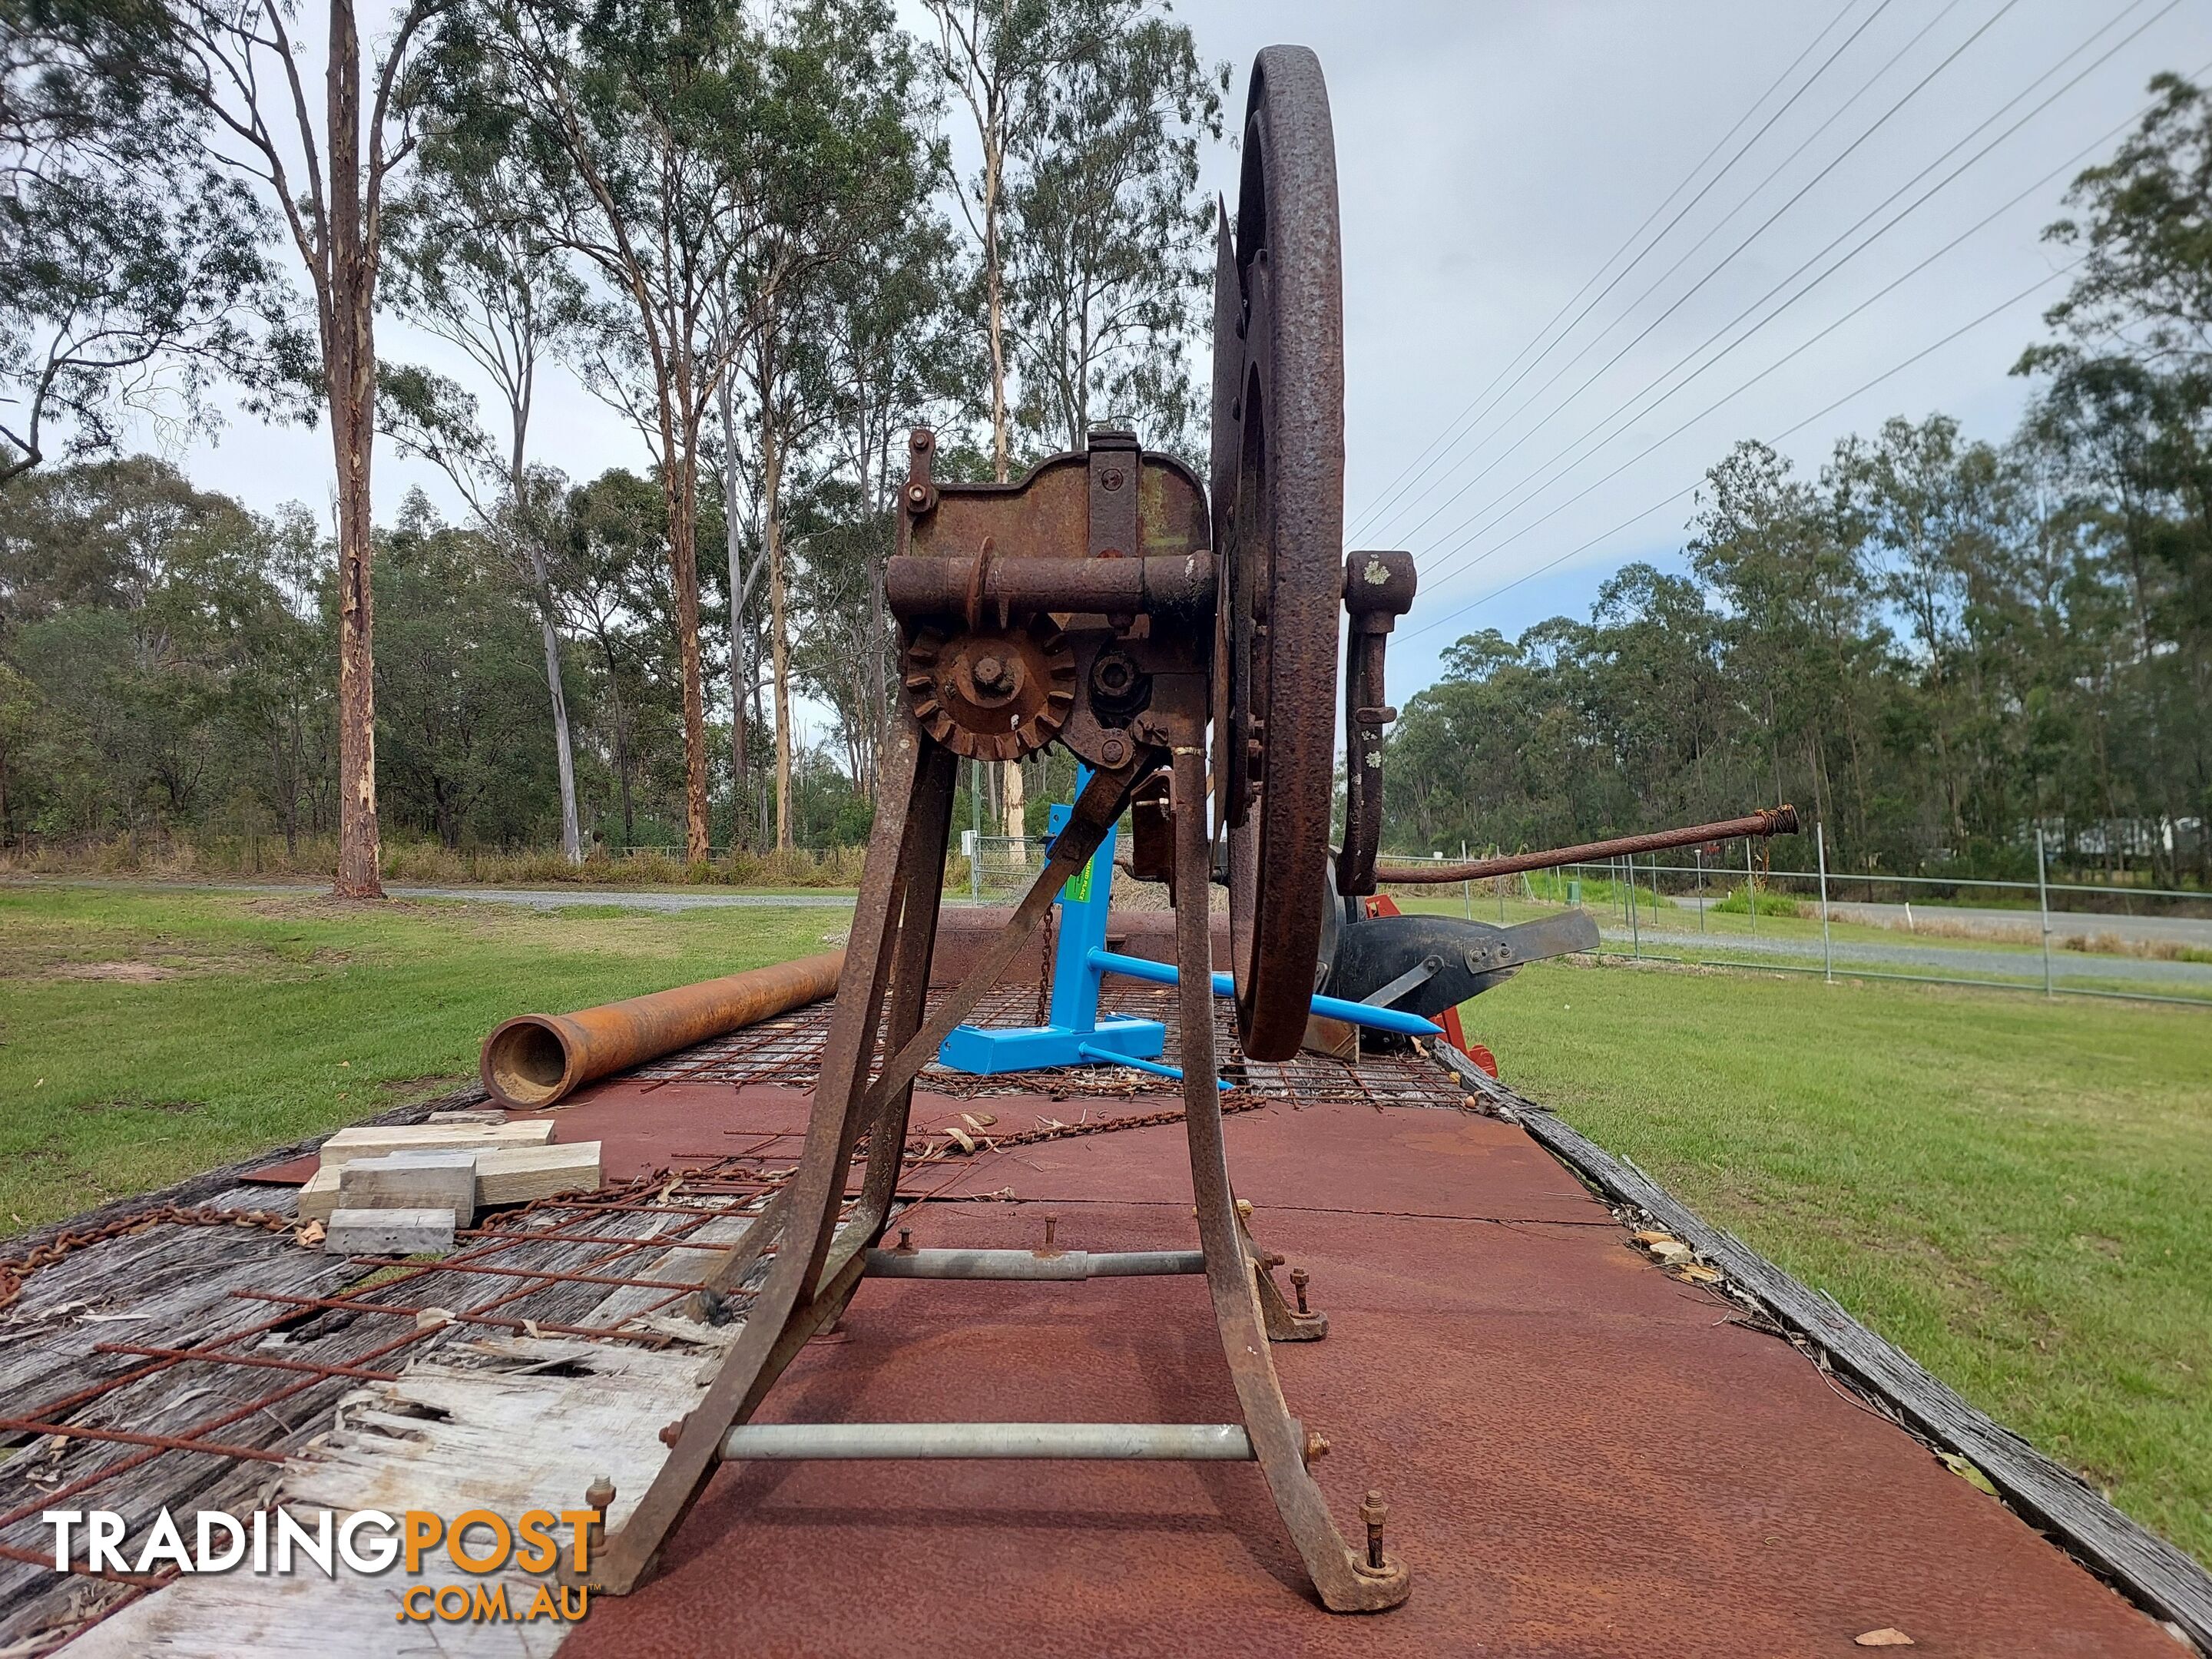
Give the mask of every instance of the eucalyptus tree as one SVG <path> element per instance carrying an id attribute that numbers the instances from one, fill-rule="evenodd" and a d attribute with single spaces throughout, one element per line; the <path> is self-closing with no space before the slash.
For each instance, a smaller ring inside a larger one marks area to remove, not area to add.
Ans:
<path id="1" fill-rule="evenodd" d="M 763 211 L 746 228 L 732 273 L 731 334 L 743 341 L 735 360 L 754 425 L 750 447 L 757 470 L 758 572 L 765 571 L 775 737 L 776 846 L 790 847 L 793 832 L 791 575 L 782 525 L 786 482 L 794 465 L 838 418 L 838 387 L 827 339 L 834 331 L 834 295 L 854 266 L 876 263 L 915 219 L 925 216 L 934 171 L 930 135 L 934 107 L 921 90 L 910 40 L 896 28 L 885 0 L 813 0 L 779 10 L 768 40 L 764 106 L 777 118 L 775 142 L 762 150 L 758 184 Z M 739 616 L 732 607 L 732 704 L 738 701 Z M 747 588 L 732 540 L 732 592 Z"/>
<path id="2" fill-rule="evenodd" d="M 175 47 L 175 28 L 166 9 L 122 0 L 82 0 L 67 6 L 0 0 L 0 486 L 58 453 L 76 457 L 114 451 L 134 416 L 194 428 L 213 423 L 206 393 L 217 376 L 261 384 L 270 368 L 269 331 L 281 328 L 284 295 L 263 247 L 269 219 L 250 190 L 206 156 L 199 142 L 205 113 L 155 68 Z"/>
<path id="3" fill-rule="evenodd" d="M 433 28 L 460 0 L 403 0 L 388 13 L 389 31 L 373 53 L 365 52 L 355 0 L 330 0 L 318 42 L 298 33 L 298 14 L 287 0 L 172 0 L 161 52 L 142 70 L 206 114 L 204 155 L 254 185 L 288 232 L 310 287 L 319 350 L 297 367 L 330 423 L 336 473 L 339 841 L 335 890 L 340 896 L 381 897 L 375 772 L 372 495 L 377 365 L 374 329 L 386 191 L 416 149 L 423 52 Z M 307 88 L 318 78 L 325 89 L 319 113 Z"/>
<path id="4" fill-rule="evenodd" d="M 390 297 L 402 316 L 460 351 L 499 398 L 505 430 L 495 436 L 480 422 L 475 398 L 452 380 L 422 368 L 386 366 L 380 379 L 384 420 L 402 447 L 434 463 L 459 491 L 482 529 L 504 550 L 535 607 L 550 707 L 561 810 L 562 852 L 571 863 L 583 860 L 570 727 L 549 558 L 548 503 L 560 495 L 558 479 L 532 477 L 527 442 L 541 370 L 574 334 L 584 311 L 585 291 L 564 257 L 549 243 L 530 207 L 536 191 L 523 155 L 495 124 L 455 122 L 428 149 L 414 187 L 394 202 L 388 216 L 393 258 Z"/>
<path id="5" fill-rule="evenodd" d="M 1012 180 L 1007 195 L 1009 282 L 1023 426 L 1056 447 L 1079 448 L 1096 418 L 1137 426 L 1154 447 L 1187 447 L 1193 403 L 1190 361 L 1202 313 L 1210 318 L 1212 208 L 1197 189 L 1200 141 L 1220 137 L 1229 65 L 1202 66 L 1188 27 L 1131 6 L 1111 16 L 1050 76 L 1034 161 Z"/>
<path id="6" fill-rule="evenodd" d="M 592 386 L 632 417 L 651 448 L 663 498 L 680 672 L 687 858 L 702 862 L 709 853 L 708 771 L 697 546 L 702 433 L 737 343 L 715 325 L 732 264 L 763 212 L 763 151 L 775 149 L 781 115 L 770 107 L 767 40 L 736 0 L 477 0 L 448 34 L 453 73 L 470 76 L 468 97 L 512 118 L 514 139 L 545 187 L 540 210 L 550 240 L 586 261 L 611 294 L 599 349 L 586 358 Z"/>

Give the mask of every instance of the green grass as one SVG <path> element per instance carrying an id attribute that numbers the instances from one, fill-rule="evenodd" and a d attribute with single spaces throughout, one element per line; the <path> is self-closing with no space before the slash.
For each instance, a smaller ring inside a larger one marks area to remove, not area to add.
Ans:
<path id="1" fill-rule="evenodd" d="M 0 1236 L 447 1090 L 473 1076 L 478 1042 L 496 1021 L 519 1012 L 565 1010 L 819 951 L 848 921 L 834 909 L 747 908 L 652 915 L 586 905 L 544 913 L 503 905 L 398 902 L 377 907 L 340 905 L 322 897 L 46 887 L 0 889 Z"/>
<path id="2" fill-rule="evenodd" d="M 1996 1417 L 2112 1492 L 2119 1505 L 2204 1560 L 2212 1560 L 2212 1015 L 2188 1009 L 2045 1001 L 1987 992 L 1698 970 L 1541 964 L 1462 1011 L 1469 1035 L 1494 1047 L 1506 1077 L 1610 1150 L 1630 1157 L 1694 1207 L 1837 1300 Z"/>
<path id="3" fill-rule="evenodd" d="M 1541 963 L 1466 1009 L 1469 1034 L 1494 1046 L 1508 1078 L 1891 1338 L 1996 1417 L 2113 1492 L 2122 1505 L 2202 1558 L 2212 1559 L 2212 1013 L 1947 988 L 1611 964 Z M 489 904 L 337 905 L 318 896 L 0 886 L 0 1227 L 10 1231 L 436 1092 L 471 1074 L 483 1032 L 513 1012 L 572 1007 L 818 950 L 848 919 L 824 909 L 712 909 L 659 915 L 585 906 L 546 914 Z"/>

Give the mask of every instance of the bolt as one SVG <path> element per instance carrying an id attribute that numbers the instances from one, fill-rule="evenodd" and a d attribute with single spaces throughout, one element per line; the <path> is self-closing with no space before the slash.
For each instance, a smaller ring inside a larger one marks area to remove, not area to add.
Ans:
<path id="1" fill-rule="evenodd" d="M 987 690 L 995 690 L 1003 689 L 1006 676 L 1006 665 L 999 656 L 987 653 L 975 659 L 972 671 L 976 684 Z"/>
<path id="2" fill-rule="evenodd" d="M 1308 1467 L 1327 1455 L 1330 1449 L 1329 1442 L 1317 1431 L 1308 1431 L 1303 1449 L 1304 1461 Z"/>
<path id="3" fill-rule="evenodd" d="M 1269 1270 L 1283 1266 L 1287 1258 L 1279 1253 L 1270 1251 L 1261 1252 L 1261 1265 Z"/>
<path id="4" fill-rule="evenodd" d="M 659 1431 L 659 1437 L 663 1444 L 672 1449 L 678 1444 L 688 1418 L 679 1418 L 670 1422 Z"/>
<path id="5" fill-rule="evenodd" d="M 1309 1313 L 1306 1293 L 1310 1277 L 1305 1269 L 1300 1267 L 1292 1269 L 1290 1277 L 1295 1296 L 1297 1310 L 1301 1316 Z"/>
<path id="6" fill-rule="evenodd" d="M 1055 1249 L 1055 1231 L 1058 1218 L 1056 1213 L 1048 1213 L 1043 1217 L 1044 1229 L 1044 1249 L 1048 1253 Z"/>
<path id="7" fill-rule="evenodd" d="M 899 1229 L 897 1249 L 903 1252 L 911 1252 L 914 1248 L 911 1239 L 911 1229 L 904 1227 Z"/>
<path id="8" fill-rule="evenodd" d="M 906 495 L 908 505 L 915 512 L 925 510 L 928 504 L 930 492 L 927 486 L 917 483 L 908 486 Z"/>
<path id="9" fill-rule="evenodd" d="M 602 1474 L 587 1488 L 585 1497 L 586 1505 L 599 1512 L 602 1519 L 614 1500 L 617 1490 L 610 1476 Z"/>
<path id="10" fill-rule="evenodd" d="M 1385 1566 L 1382 1529 L 1389 1511 L 1379 1490 L 1370 1490 L 1366 1494 L 1358 1511 L 1366 1528 L 1368 1565 L 1371 1570 L 1381 1571 Z"/>
<path id="11" fill-rule="evenodd" d="M 1101 740 L 1100 758 L 1103 765 L 1109 769 L 1116 769 L 1125 764 L 1128 758 L 1128 746 L 1127 741 L 1117 734 L 1109 734 Z"/>

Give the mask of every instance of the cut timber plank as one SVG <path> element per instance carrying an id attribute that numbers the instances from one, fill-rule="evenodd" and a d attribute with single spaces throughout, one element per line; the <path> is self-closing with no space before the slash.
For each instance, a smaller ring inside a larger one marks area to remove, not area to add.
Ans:
<path id="1" fill-rule="evenodd" d="M 453 1214 L 455 1225 L 465 1225 L 474 1218 L 477 1155 L 470 1151 L 414 1149 L 368 1158 L 356 1158 L 340 1167 L 338 1206 L 343 1210 L 442 1210 Z"/>
<path id="2" fill-rule="evenodd" d="M 343 1164 L 322 1167 L 298 1190 L 297 1213 L 302 1220 L 319 1220 L 326 1223 L 337 1204 Z"/>
<path id="3" fill-rule="evenodd" d="M 463 1150 L 537 1146 L 550 1143 L 556 1127 L 547 1120 L 492 1124 L 428 1124 L 383 1127 L 356 1127 L 340 1130 L 324 1143 L 320 1150 L 321 1164 L 325 1169 L 360 1158 L 381 1156 L 392 1152 L 414 1149 Z"/>
<path id="4" fill-rule="evenodd" d="M 593 1189 L 600 1184 L 600 1143 L 597 1140 L 556 1146 L 502 1147 L 476 1154 L 477 1180 L 476 1200 L 479 1207 L 531 1201 L 565 1192 Z"/>
<path id="5" fill-rule="evenodd" d="M 328 1223 L 324 1248 L 326 1254 L 349 1255 L 410 1255 L 449 1253 L 454 1246 L 455 1215 L 451 1209 L 356 1209 L 342 1207 L 333 1211 Z"/>
<path id="6" fill-rule="evenodd" d="M 426 1510 L 448 1517 L 475 1508 L 512 1518 L 530 1509 L 580 1509 L 587 1486 L 603 1476 L 617 1486 L 608 1522 L 618 1528 L 645 1493 L 667 1455 L 658 1431 L 698 1404 L 698 1352 L 514 1338 L 464 1345 L 471 1356 L 495 1362 L 485 1369 L 428 1364 L 348 1396 L 337 1410 L 338 1429 L 299 1452 L 285 1466 L 276 1499 L 312 1530 L 319 1512 Z M 398 1623 L 398 1596 L 410 1584 L 461 1582 L 441 1553 L 432 1553 L 412 1579 L 399 1566 L 375 1577 L 342 1570 L 329 1580 L 310 1565 L 290 1575 L 186 1575 L 94 1626 L 68 1646 L 72 1659 L 232 1659 L 240 1653 L 306 1659 L 404 1652 L 464 1659 L 545 1659 L 559 1644 L 566 1628 L 548 1620 Z M 512 1567 L 466 1583 L 505 1587 L 510 1607 L 528 1607 L 541 1581 Z"/>
<path id="7" fill-rule="evenodd" d="M 1963 1455 L 1983 1472 L 2018 1513 L 2153 1613 L 2179 1629 L 2201 1650 L 2212 1653 L 2212 1576 L 2192 1559 L 2121 1512 L 2077 1476 L 1978 1410 L 1905 1354 L 1856 1322 L 1831 1297 L 1808 1288 L 1730 1234 L 1707 1223 L 1628 1161 L 1610 1154 L 1542 1107 L 1484 1073 L 1458 1052 L 1439 1042 L 1427 1049 L 1473 1094 L 1528 1134 L 1609 1199 L 1644 1211 L 1726 1275 L 1733 1289 L 1781 1326 L 1802 1338 L 1935 1446 Z"/>

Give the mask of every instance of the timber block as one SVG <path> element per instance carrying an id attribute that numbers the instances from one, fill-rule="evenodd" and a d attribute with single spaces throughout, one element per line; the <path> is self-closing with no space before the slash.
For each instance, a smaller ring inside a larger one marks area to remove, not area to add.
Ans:
<path id="1" fill-rule="evenodd" d="M 340 1208 L 331 1212 L 323 1248 L 326 1254 L 343 1255 L 407 1255 L 449 1253 L 454 1245 L 455 1223 L 453 1212 L 447 1209 L 362 1209 Z"/>
<path id="2" fill-rule="evenodd" d="M 475 1216 L 477 1153 L 469 1150 L 411 1149 L 352 1160 L 341 1166 L 337 1207 L 349 1209 L 444 1209 L 454 1212 L 456 1225 L 467 1225 Z"/>
<path id="3" fill-rule="evenodd" d="M 468 1150 L 540 1146 L 550 1142 L 556 1126 L 547 1120 L 514 1122 L 424 1124 L 407 1126 L 362 1126 L 339 1130 L 320 1147 L 320 1167 L 326 1169 L 362 1158 L 373 1158 L 403 1150 Z"/>
<path id="4" fill-rule="evenodd" d="M 429 1113 L 425 1121 L 429 1124 L 504 1124 L 507 1120 L 506 1111 L 496 1108 L 471 1108 L 439 1110 Z"/>
<path id="5" fill-rule="evenodd" d="M 593 1190 L 600 1185 L 601 1143 L 597 1140 L 569 1144 L 499 1148 L 476 1152 L 476 1202 L 478 1207 L 526 1202 L 566 1192 Z"/>

